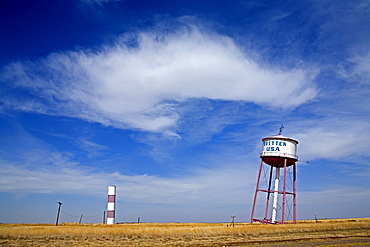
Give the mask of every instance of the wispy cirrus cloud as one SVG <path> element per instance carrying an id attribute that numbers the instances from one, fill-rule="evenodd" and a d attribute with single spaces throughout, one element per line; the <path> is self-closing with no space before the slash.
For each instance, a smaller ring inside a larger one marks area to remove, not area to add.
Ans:
<path id="1" fill-rule="evenodd" d="M 320 191 L 304 192 L 300 192 L 300 196 L 298 198 L 298 203 L 300 206 L 300 210 L 305 211 L 305 217 L 314 218 L 315 215 L 318 218 L 338 218 L 353 217 L 353 212 L 359 211 L 363 211 L 363 205 L 370 205 L 370 191 L 368 188 L 360 189 L 356 187 L 346 186 L 341 187 L 339 184 L 335 189 L 328 188 L 324 188 Z M 337 210 L 333 210 L 334 207 Z"/>
<path id="2" fill-rule="evenodd" d="M 355 82 L 359 83 L 370 84 L 370 52 L 367 53 L 362 55 L 353 55 L 355 56 L 349 58 L 347 62 L 347 64 L 341 65 L 338 71 L 338 74 L 344 79 L 351 82 Z"/>
<path id="3" fill-rule="evenodd" d="M 231 198 L 243 198 L 247 186 L 251 186 L 254 176 L 248 173 L 245 164 L 229 164 L 228 166 L 214 167 L 207 169 L 195 169 L 192 174 L 174 177 L 164 177 L 144 174 L 140 175 L 128 175 L 117 172 L 110 173 L 99 171 L 93 168 L 81 166 L 72 160 L 67 156 L 57 152 L 47 152 L 47 155 L 52 155 L 54 159 L 44 160 L 40 158 L 37 159 L 39 166 L 35 168 L 26 163 L 21 165 L 17 162 L 12 161 L 0 160 L 0 181 L 1 192 L 32 194 L 52 194 L 57 193 L 78 194 L 102 197 L 106 195 L 106 188 L 107 184 L 115 184 L 119 189 L 121 194 L 124 195 L 124 200 L 130 203 L 157 203 L 170 204 L 174 205 L 183 203 L 203 205 L 224 201 L 220 204 L 231 203 Z M 34 157 L 44 157 L 46 151 L 40 150 Z M 72 167 L 70 163 L 74 164 Z"/>
<path id="4" fill-rule="evenodd" d="M 4 193 L 41 194 L 80 194 L 86 196 L 105 197 L 107 185 L 112 184 L 117 185 L 126 202 L 136 204 L 160 203 L 174 205 L 184 203 L 203 205 L 213 203 L 221 199 L 226 202 L 231 202 L 231 197 L 242 197 L 246 187 L 252 184 L 254 173 L 249 173 L 248 169 L 255 169 L 238 160 L 232 161 L 224 158 L 224 160 L 216 159 L 209 160 L 207 167 L 190 167 L 186 173 L 162 176 L 145 173 L 127 174 L 120 171 L 108 171 L 100 165 L 94 166 L 89 162 L 82 164 L 77 157 L 79 153 L 71 153 L 57 150 L 42 140 L 19 127 L 10 136 L 3 136 L 0 142 L 0 192 Z M 82 138 L 83 149 L 89 151 L 88 157 L 100 150 L 107 150 L 106 146 Z M 126 166 L 127 161 L 121 160 L 119 165 Z"/>
<path id="5" fill-rule="evenodd" d="M 45 59 L 35 62 L 20 62 L 11 64 L 2 71 L 1 78 L 11 83 L 14 88 L 29 90 L 31 95 L 26 94 L 18 97 L 5 96 L 2 100 L 6 107 L 20 110 L 75 117 L 116 127 L 138 129 L 151 132 L 174 133 L 170 131 L 176 126 L 179 116 L 176 111 L 178 104 L 192 98 L 205 98 L 217 100 L 245 101 L 280 108 L 295 107 L 314 99 L 317 93 L 314 82 L 315 74 L 311 69 L 294 68 L 287 70 L 260 65 L 248 57 L 241 47 L 237 46 L 230 38 L 218 34 L 202 32 L 196 28 L 182 30 L 169 34 L 161 34 L 150 32 L 142 32 L 129 42 L 124 38 L 111 47 L 106 47 L 96 51 L 83 51 L 52 54 Z"/>
<path id="6" fill-rule="evenodd" d="M 300 140 L 299 149 L 300 157 L 307 159 L 342 159 L 350 155 L 354 155 L 367 156 L 368 154 L 367 150 L 370 146 L 368 140 L 368 136 L 363 134 L 370 132 L 370 124 L 362 121 L 357 121 L 351 122 L 343 121 L 339 122 L 338 119 L 325 119 L 327 120 L 315 121 L 310 123 L 311 126 L 304 130 L 299 131 L 302 133 L 297 133 L 293 136 L 299 140 Z"/>

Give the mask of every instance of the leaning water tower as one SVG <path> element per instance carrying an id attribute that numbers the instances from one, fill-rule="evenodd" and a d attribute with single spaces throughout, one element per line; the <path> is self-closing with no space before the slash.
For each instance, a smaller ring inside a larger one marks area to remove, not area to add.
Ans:
<path id="1" fill-rule="evenodd" d="M 298 141 L 294 139 L 286 137 L 281 134 L 283 126 L 282 126 L 278 135 L 263 138 L 262 152 L 259 158 L 261 158 L 253 204 L 250 223 L 257 222 L 271 224 L 284 224 L 288 220 L 293 223 L 296 223 L 296 163 L 298 160 L 296 153 Z"/>

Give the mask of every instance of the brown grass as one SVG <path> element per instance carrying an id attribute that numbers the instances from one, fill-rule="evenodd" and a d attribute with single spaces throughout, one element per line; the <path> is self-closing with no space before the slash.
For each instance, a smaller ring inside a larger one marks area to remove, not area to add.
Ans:
<path id="1" fill-rule="evenodd" d="M 370 218 L 362 218 L 360 219 L 345 219 L 310 221 L 300 221 L 296 224 L 275 225 L 271 225 L 240 223 L 235 224 L 235 227 L 227 227 L 227 223 L 151 223 L 107 225 L 99 224 L 66 224 L 57 226 L 49 224 L 0 224 L 0 246 L 46 246 L 225 246 L 270 243 L 290 241 L 306 241 L 336 238 L 370 237 Z"/>

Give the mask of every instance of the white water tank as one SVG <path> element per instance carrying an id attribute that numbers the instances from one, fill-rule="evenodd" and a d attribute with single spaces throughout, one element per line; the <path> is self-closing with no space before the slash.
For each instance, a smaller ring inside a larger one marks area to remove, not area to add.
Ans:
<path id="1" fill-rule="evenodd" d="M 297 145 L 299 143 L 297 140 L 283 136 L 280 134 L 275 136 L 263 138 L 262 140 L 263 144 L 262 148 L 262 152 L 260 156 L 265 163 L 272 166 L 276 167 L 280 167 L 284 166 L 284 160 L 287 159 L 287 166 L 293 165 L 299 159 L 296 155 Z"/>

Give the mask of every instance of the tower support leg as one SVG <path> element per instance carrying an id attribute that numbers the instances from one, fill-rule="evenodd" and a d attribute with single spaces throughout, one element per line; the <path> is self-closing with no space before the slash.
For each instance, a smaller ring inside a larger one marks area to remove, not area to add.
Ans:
<path id="1" fill-rule="evenodd" d="M 297 214 L 296 209 L 296 164 L 293 164 L 293 223 L 296 223 L 296 212 Z"/>
<path id="2" fill-rule="evenodd" d="M 282 209 L 282 224 L 284 224 L 285 218 L 285 212 L 286 196 L 286 187 L 287 171 L 287 159 L 285 159 L 284 162 L 284 173 L 283 178 L 284 176 L 283 188 L 283 192 Z"/>
<path id="3" fill-rule="evenodd" d="M 265 215 L 264 219 L 265 221 L 268 220 L 269 204 L 271 192 L 271 186 L 272 180 L 273 168 L 271 165 L 270 168 L 269 178 L 268 187 L 266 200 L 266 204 Z"/>
<path id="4" fill-rule="evenodd" d="M 262 171 L 263 163 L 262 159 L 261 158 L 260 166 L 258 174 L 257 182 L 256 187 L 254 198 L 253 204 L 252 208 L 251 217 L 250 223 L 253 223 L 254 214 L 257 198 L 259 187 L 260 179 Z"/>
<path id="5" fill-rule="evenodd" d="M 279 182 L 280 172 L 280 168 L 276 167 L 275 181 L 274 188 L 274 195 L 273 202 L 272 215 L 271 222 L 274 223 L 275 223 L 276 219 L 277 209 L 278 200 L 278 196 L 279 192 L 278 193 L 279 187 Z"/>

